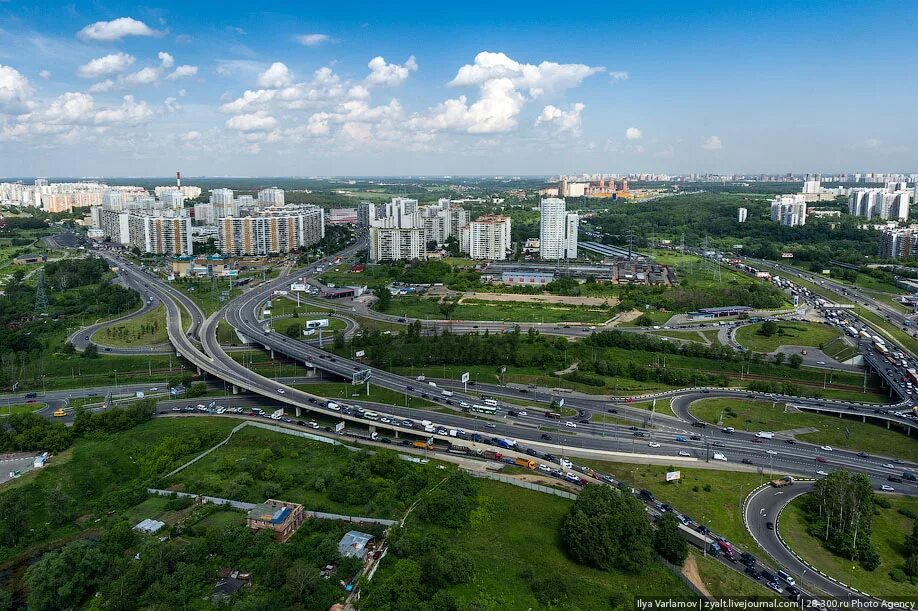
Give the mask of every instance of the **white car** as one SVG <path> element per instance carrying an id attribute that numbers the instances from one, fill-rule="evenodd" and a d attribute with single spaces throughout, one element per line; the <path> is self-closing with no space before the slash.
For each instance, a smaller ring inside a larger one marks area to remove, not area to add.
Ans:
<path id="1" fill-rule="evenodd" d="M 659 448 L 660 446 L 660 444 L 656 442 L 649 442 L 648 445 L 649 447 L 654 448 Z"/>
<path id="2" fill-rule="evenodd" d="M 285 394 L 285 390 L 280 388 L 278 388 L 277 391 L 280 394 Z"/>
<path id="3" fill-rule="evenodd" d="M 539 471 L 546 472 L 550 472 L 551 468 L 548 466 L 544 464 L 539 464 L 537 468 Z"/>
<path id="4" fill-rule="evenodd" d="M 889 469 L 894 469 L 896 468 L 894 464 L 890 463 L 887 463 L 883 464 L 883 467 Z"/>
<path id="5" fill-rule="evenodd" d="M 766 454 L 773 455 L 777 455 L 778 453 L 776 451 L 769 449 L 765 451 Z"/>
<path id="6" fill-rule="evenodd" d="M 881 486 L 881 490 L 884 491 L 889 492 L 893 492 L 895 489 L 891 486 L 885 484 Z"/>
<path id="7" fill-rule="evenodd" d="M 824 451 L 830 452 L 834 450 L 833 449 L 832 447 L 827 445 L 822 445 L 824 446 L 820 446 L 820 450 L 821 449 Z"/>
<path id="8" fill-rule="evenodd" d="M 822 476 L 828 476 L 829 474 L 829 473 L 823 470 L 820 470 L 816 471 L 816 474 Z"/>
<path id="9" fill-rule="evenodd" d="M 517 415 L 523 417 L 521 416 L 526 416 L 528 415 L 527 411 L 523 410 L 525 411 L 519 411 Z"/>
<path id="10" fill-rule="evenodd" d="M 316 429 L 320 428 L 318 423 L 314 421 L 310 421 L 308 424 L 311 428 Z"/>
<path id="11" fill-rule="evenodd" d="M 577 428 L 576 424 L 570 421 L 568 421 L 564 424 L 569 428 Z"/>
<path id="12" fill-rule="evenodd" d="M 682 450 L 681 449 L 678 453 L 679 457 L 680 456 L 688 457 L 692 455 L 687 451 L 683 450 Z"/>

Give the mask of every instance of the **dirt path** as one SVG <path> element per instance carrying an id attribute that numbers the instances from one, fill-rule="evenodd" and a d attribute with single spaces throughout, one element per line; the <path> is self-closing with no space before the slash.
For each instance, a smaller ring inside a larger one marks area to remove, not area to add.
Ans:
<path id="1" fill-rule="evenodd" d="M 683 575 L 685 575 L 691 583 L 695 585 L 702 593 L 705 597 L 713 598 L 711 594 L 708 590 L 699 573 L 695 557 L 690 554 L 683 566 L 682 571 Z"/>
<path id="2" fill-rule="evenodd" d="M 553 375 L 559 376 L 567 374 L 572 373 L 578 369 L 579 362 L 575 362 L 565 369 L 557 371 L 555 371 Z"/>
<path id="3" fill-rule="evenodd" d="M 464 292 L 458 303 L 462 303 L 466 299 L 473 299 L 483 301 L 516 302 L 523 302 L 530 303 L 534 302 L 559 304 L 593 306 L 614 306 L 620 301 L 614 297 L 599 297 L 565 296 L 546 294 L 493 293 L 481 292 Z"/>
<path id="4" fill-rule="evenodd" d="M 528 482 L 557 488 L 560 487 L 579 494 L 581 488 L 575 484 L 549 477 L 537 475 L 521 474 L 515 474 L 511 476 L 519 480 Z"/>

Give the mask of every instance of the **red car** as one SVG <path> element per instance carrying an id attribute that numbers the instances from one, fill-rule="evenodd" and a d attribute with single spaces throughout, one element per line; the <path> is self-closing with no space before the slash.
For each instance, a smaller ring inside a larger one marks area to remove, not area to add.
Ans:
<path id="1" fill-rule="evenodd" d="M 823 463 L 828 463 L 828 461 L 825 457 L 821 456 L 818 456 L 815 458 L 816 462 Z"/>

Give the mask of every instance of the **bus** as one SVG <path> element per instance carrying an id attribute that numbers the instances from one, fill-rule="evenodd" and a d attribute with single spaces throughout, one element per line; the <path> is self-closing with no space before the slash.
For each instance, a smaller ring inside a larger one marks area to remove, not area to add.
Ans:
<path id="1" fill-rule="evenodd" d="M 553 388 L 552 391 L 554 393 L 572 393 L 572 389 L 566 388 Z"/>
<path id="2" fill-rule="evenodd" d="M 562 416 L 561 414 L 557 412 L 548 411 L 544 413 L 544 417 L 554 419 L 560 420 Z"/>
<path id="3" fill-rule="evenodd" d="M 491 398 L 487 398 L 483 400 L 484 404 L 489 406 L 496 407 L 500 404 L 497 400 Z"/>
<path id="4" fill-rule="evenodd" d="M 371 420 L 378 420 L 380 416 L 379 413 L 372 411 L 365 411 L 363 414 L 364 418 Z"/>
<path id="5" fill-rule="evenodd" d="M 486 414 L 495 414 L 497 411 L 497 407 L 489 405 L 472 404 L 468 411 Z"/>

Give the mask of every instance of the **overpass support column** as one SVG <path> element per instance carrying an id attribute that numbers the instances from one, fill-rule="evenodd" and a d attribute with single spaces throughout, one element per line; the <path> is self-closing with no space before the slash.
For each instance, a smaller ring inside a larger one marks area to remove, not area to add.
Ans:
<path id="1" fill-rule="evenodd" d="M 295 415 L 298 419 L 301 415 L 301 409 L 299 406 L 295 406 Z"/>
<path id="2" fill-rule="evenodd" d="M 239 394 L 239 390 L 238 386 L 234 385 L 232 385 L 232 394 L 235 395 Z"/>
<path id="3" fill-rule="evenodd" d="M 889 430 L 891 428 L 890 424 L 892 423 L 888 420 L 886 420 L 887 429 Z"/>
<path id="4" fill-rule="evenodd" d="M 399 433 L 398 429 L 394 429 L 394 438 L 398 439 L 399 437 Z"/>
<path id="5" fill-rule="evenodd" d="M 862 422 L 865 423 L 866 423 L 866 416 L 862 416 Z"/>
<path id="6" fill-rule="evenodd" d="M 275 358 L 273 347 L 270 351 L 270 356 L 272 360 Z"/>

